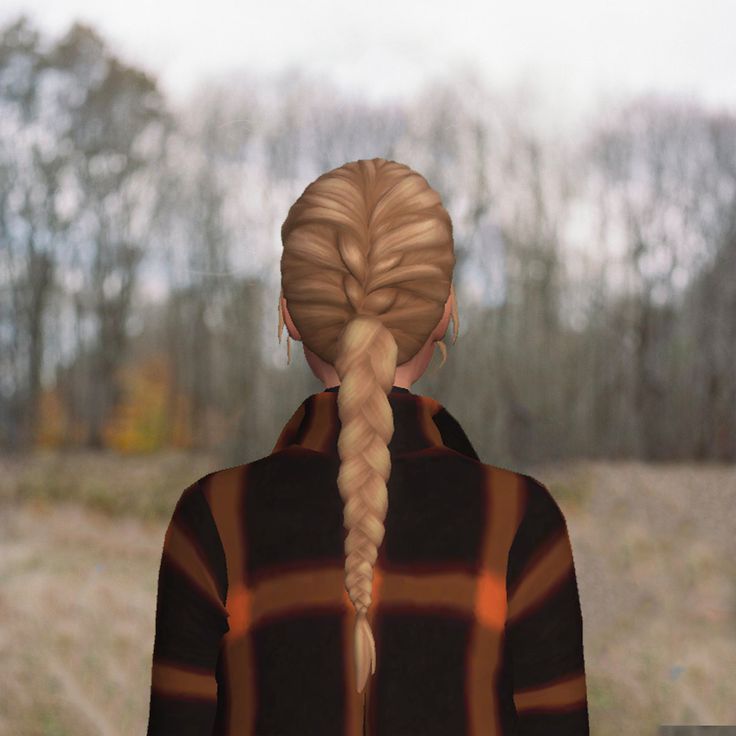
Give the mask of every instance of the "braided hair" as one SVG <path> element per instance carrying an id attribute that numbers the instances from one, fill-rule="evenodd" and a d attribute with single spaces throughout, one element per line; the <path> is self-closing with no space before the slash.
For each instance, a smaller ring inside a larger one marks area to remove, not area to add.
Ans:
<path id="1" fill-rule="evenodd" d="M 345 587 L 356 611 L 354 639 L 357 689 L 361 693 L 376 664 L 375 641 L 366 615 L 371 602 L 373 570 L 383 536 L 388 504 L 387 482 L 392 468 L 388 446 L 394 431 L 392 410 L 388 399 L 398 366 L 408 361 L 421 349 L 441 319 L 451 288 L 455 261 L 451 220 L 438 194 L 419 173 L 398 162 L 377 158 L 349 162 L 313 180 L 291 207 L 281 229 L 283 252 L 281 261 L 282 289 L 293 321 L 308 349 L 335 368 L 341 382 L 337 400 L 341 427 L 338 443 L 340 462 L 337 484 L 344 503 L 345 549 Z M 453 311 L 454 329 L 457 333 L 457 312 Z"/>

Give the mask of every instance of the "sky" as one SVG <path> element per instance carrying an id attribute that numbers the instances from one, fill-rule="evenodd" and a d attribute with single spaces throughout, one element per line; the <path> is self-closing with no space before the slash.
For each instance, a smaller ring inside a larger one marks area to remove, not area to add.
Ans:
<path id="1" fill-rule="evenodd" d="M 736 110 L 736 0 L 558 0 L 554 2 L 515 0 L 501 4 L 492 0 L 374 0 L 358 3 L 336 0 L 285 1 L 209 0 L 205 3 L 138 0 L 63 0 L 5 0 L 0 15 L 2 24 L 25 12 L 52 37 L 64 32 L 76 18 L 93 24 L 122 58 L 157 74 L 164 90 L 180 100 L 206 75 L 247 69 L 251 73 L 272 74 L 292 65 L 315 74 L 325 74 L 341 87 L 370 100 L 407 99 L 434 78 L 461 68 L 474 70 L 492 89 L 530 89 L 544 114 L 575 121 L 605 99 L 645 91 L 656 91 L 696 99 L 709 106 Z"/>

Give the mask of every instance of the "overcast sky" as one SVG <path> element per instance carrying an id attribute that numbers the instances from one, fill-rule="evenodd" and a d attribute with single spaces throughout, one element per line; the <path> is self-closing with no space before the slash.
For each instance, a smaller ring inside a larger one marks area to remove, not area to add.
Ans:
<path id="1" fill-rule="evenodd" d="M 503 4 L 486 0 L 373 0 L 359 3 L 342 0 L 313 0 L 309 2 L 209 0 L 205 2 L 64 0 L 5 0 L 0 16 L 3 23 L 25 10 L 41 29 L 55 35 L 65 30 L 74 19 L 86 20 L 99 29 L 120 56 L 158 74 L 164 89 L 177 98 L 187 93 L 194 81 L 210 73 L 245 68 L 257 72 L 273 72 L 293 64 L 310 71 L 328 74 L 339 84 L 370 99 L 409 96 L 427 80 L 460 64 L 474 68 L 496 89 L 530 83 L 547 109 L 574 117 L 592 106 L 600 96 L 654 89 L 697 98 L 710 105 L 736 109 L 736 0 L 557 0 L 553 2 L 512 0 Z"/>

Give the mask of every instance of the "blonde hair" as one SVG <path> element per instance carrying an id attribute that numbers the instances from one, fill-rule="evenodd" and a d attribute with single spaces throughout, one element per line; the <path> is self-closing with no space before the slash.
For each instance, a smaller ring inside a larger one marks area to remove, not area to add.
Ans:
<path id="1" fill-rule="evenodd" d="M 349 162 L 316 178 L 291 207 L 281 229 L 283 252 L 281 262 L 282 292 L 304 345 L 334 367 L 341 381 L 337 399 L 341 429 L 337 444 L 341 462 L 337 482 L 344 505 L 344 525 L 348 532 L 345 543 L 345 587 L 356 610 L 354 642 L 358 693 L 363 690 L 370 672 L 375 673 L 375 642 L 366 614 L 371 602 L 373 570 L 383 536 L 388 504 L 387 481 L 392 470 L 388 445 L 395 430 L 389 396 L 398 366 L 408 361 L 422 348 L 442 317 L 451 288 L 455 261 L 451 220 L 438 194 L 419 173 L 398 162 L 378 158 Z M 457 308 L 453 297 L 453 343 L 458 329 Z M 284 318 L 280 310 L 279 337 Z"/>

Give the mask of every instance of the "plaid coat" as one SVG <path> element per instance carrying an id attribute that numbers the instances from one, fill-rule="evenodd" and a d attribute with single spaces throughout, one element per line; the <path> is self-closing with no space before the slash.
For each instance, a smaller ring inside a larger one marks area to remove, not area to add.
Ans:
<path id="1" fill-rule="evenodd" d="M 546 487 L 530 476 L 481 462 L 458 422 L 435 400 L 395 386 L 389 395 L 396 430 L 389 445 L 392 460 L 384 541 L 379 548 L 368 617 L 376 643 L 376 670 L 360 695 L 355 686 L 353 651 L 354 610 L 344 585 L 343 503 L 335 483 L 339 466 L 337 388 L 308 396 L 285 425 L 271 454 L 250 463 L 209 473 L 183 491 L 166 531 L 159 571 L 148 736 L 486 736 L 505 735 L 583 736 L 589 734 L 581 611 L 571 546 L 563 514 Z"/>

